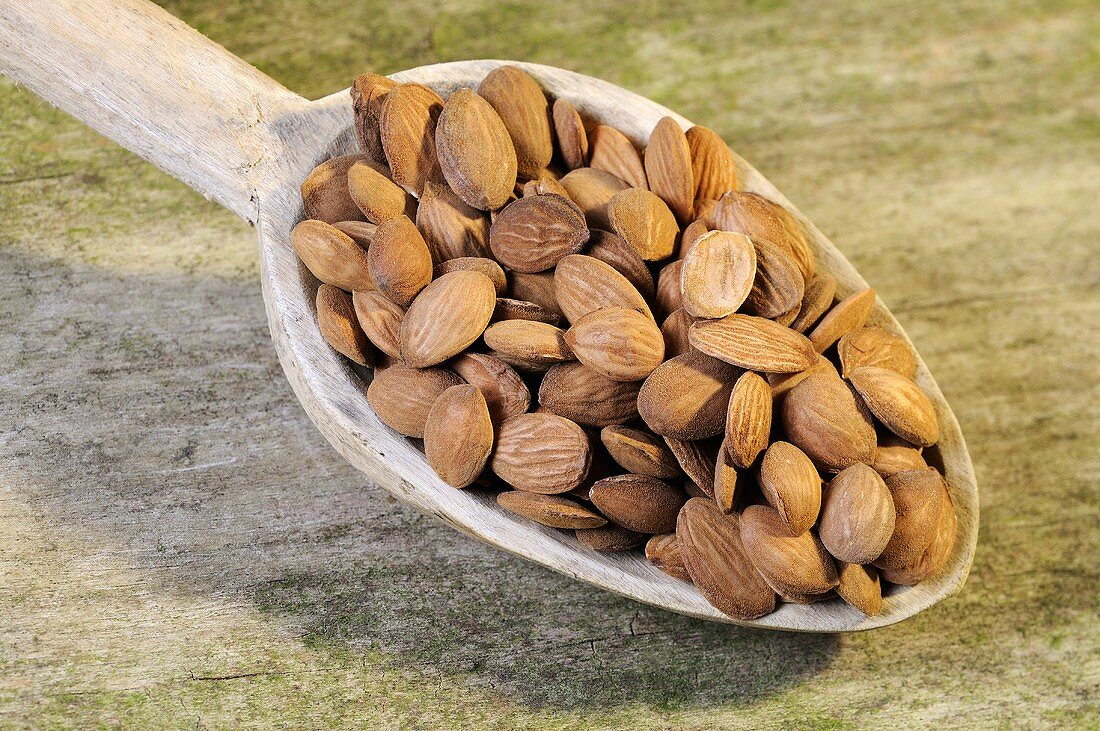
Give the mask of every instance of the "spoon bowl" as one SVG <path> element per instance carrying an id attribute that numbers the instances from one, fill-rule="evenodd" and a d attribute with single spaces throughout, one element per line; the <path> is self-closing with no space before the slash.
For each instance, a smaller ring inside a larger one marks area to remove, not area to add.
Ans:
<path id="1" fill-rule="evenodd" d="M 570 534 L 540 526 L 500 509 L 491 497 L 449 487 L 435 475 L 417 444 L 384 426 L 367 403 L 364 379 L 324 341 L 317 326 L 314 299 L 318 283 L 298 259 L 289 241 L 291 229 L 305 216 L 298 185 L 316 165 L 333 156 L 357 152 L 348 90 L 311 102 L 300 98 L 144 0 L 64 0 L 52 12 L 22 0 L 0 0 L 0 68 L 33 90 L 255 224 L 259 240 L 261 283 L 273 342 L 289 382 L 312 421 L 336 450 L 371 480 L 407 504 L 434 515 L 460 531 L 546 567 L 635 600 L 694 617 L 764 628 L 813 632 L 844 632 L 886 626 L 910 617 L 960 590 L 969 572 L 977 538 L 978 496 L 972 465 L 956 419 L 919 354 L 916 380 L 935 403 L 942 439 L 925 457 L 945 474 L 959 518 L 959 536 L 947 565 L 939 575 L 914 587 L 893 587 L 887 592 L 882 613 L 870 618 L 838 599 L 809 605 L 784 604 L 758 620 L 736 622 L 712 607 L 692 585 L 665 575 L 639 554 L 603 554 L 584 547 Z M 529 72 L 551 97 L 568 99 L 586 117 L 619 129 L 641 147 L 660 117 L 671 116 L 686 127 L 692 123 L 658 104 L 606 82 L 549 66 L 509 62 Z M 735 155 L 742 187 L 783 205 L 803 223 L 822 269 L 836 277 L 840 297 L 868 286 L 844 256 L 756 169 Z M 393 80 L 426 85 L 445 97 L 458 87 L 474 87 L 490 70 L 506 62 L 482 60 L 424 66 L 392 75 Z M 869 321 L 907 336 L 880 300 Z"/>

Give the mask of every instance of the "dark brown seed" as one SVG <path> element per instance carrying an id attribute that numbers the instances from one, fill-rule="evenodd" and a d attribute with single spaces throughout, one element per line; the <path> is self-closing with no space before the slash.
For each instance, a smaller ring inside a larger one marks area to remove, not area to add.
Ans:
<path id="1" fill-rule="evenodd" d="M 598 528 L 576 530 L 576 536 L 581 543 L 592 550 L 607 552 L 618 552 L 630 550 L 639 547 L 646 539 L 646 535 L 613 524 L 609 524 Z"/>
<path id="2" fill-rule="evenodd" d="M 504 492 L 497 495 L 497 502 L 502 508 L 546 526 L 562 529 L 588 529 L 597 528 L 606 524 L 606 520 L 592 511 L 568 499 L 555 495 L 536 494 L 517 490 Z"/>
<path id="3" fill-rule="evenodd" d="M 553 267 L 564 257 L 579 252 L 588 240 L 589 234 L 582 211 L 568 199 L 558 195 L 548 194 L 524 198 L 511 203 L 501 211 L 491 226 L 489 240 L 495 258 L 509 269 L 527 273 L 544 271 Z"/>
<path id="4" fill-rule="evenodd" d="M 333 285 L 321 284 L 317 292 L 316 304 L 319 329 L 326 340 L 335 350 L 356 363 L 369 366 L 374 360 L 370 344 L 359 323 L 353 308 L 351 296 Z"/>
<path id="5" fill-rule="evenodd" d="M 672 479 L 680 476 L 681 472 L 678 462 L 660 437 L 649 432 L 624 426 L 607 426 L 601 430 L 601 440 L 612 459 L 629 472 L 664 479 Z"/>
<path id="6" fill-rule="evenodd" d="M 675 533 L 652 536 L 646 544 L 645 549 L 646 558 L 659 569 L 672 577 L 686 581 L 692 581 L 684 565 L 679 543 Z"/>
<path id="7" fill-rule="evenodd" d="M 592 502 L 601 512 L 614 522 L 629 529 L 648 534 L 655 534 L 673 531 L 676 526 L 676 517 L 687 497 L 676 487 L 655 478 L 638 475 L 627 474 L 604 478 L 594 483 L 590 492 Z"/>
<path id="8" fill-rule="evenodd" d="M 637 382 L 630 383 L 612 381 L 578 362 L 566 362 L 552 367 L 546 372 L 539 390 L 539 403 L 552 412 L 587 426 L 600 427 L 623 424 L 637 418 L 638 391 L 641 385 Z"/>

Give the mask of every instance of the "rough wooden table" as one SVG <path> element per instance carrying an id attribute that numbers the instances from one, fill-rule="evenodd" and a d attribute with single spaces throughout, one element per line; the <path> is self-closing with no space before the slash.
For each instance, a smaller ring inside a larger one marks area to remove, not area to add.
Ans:
<path id="1" fill-rule="evenodd" d="M 951 401 L 967 435 L 983 492 L 982 537 L 970 582 L 960 596 L 894 628 L 838 638 L 749 631 L 672 616 L 583 586 L 480 545 L 398 504 L 343 463 L 309 424 L 283 379 L 269 341 L 257 283 L 253 233 L 237 220 L 9 83 L 0 80 L 0 626 L 0 727 L 427 727 L 666 728 L 1095 727 L 1100 709 L 1098 422 L 1100 190 L 1100 24 L 1087 3 L 828 4 L 816 9 L 783 4 L 599 4 L 580 13 L 562 3 L 520 8 L 493 3 L 319 4 L 264 0 L 234 6 L 191 0 L 167 8 L 297 91 L 315 97 L 345 86 L 355 73 L 468 57 L 527 58 L 609 78 L 714 127 L 770 177 L 847 253 L 900 317 Z"/>

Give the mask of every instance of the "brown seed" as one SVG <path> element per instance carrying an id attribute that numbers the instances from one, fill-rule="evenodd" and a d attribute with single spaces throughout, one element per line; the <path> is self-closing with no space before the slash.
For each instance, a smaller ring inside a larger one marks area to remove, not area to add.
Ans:
<path id="1" fill-rule="evenodd" d="M 919 559 L 912 565 L 899 569 L 883 569 L 882 577 L 893 584 L 914 585 L 932 577 L 941 571 L 949 559 L 957 538 L 957 518 L 952 501 L 946 494 L 941 503 L 941 509 L 932 540 Z"/>
<path id="2" fill-rule="evenodd" d="M 843 600 L 868 616 L 876 616 L 881 612 L 883 605 L 881 590 L 881 585 L 878 572 L 873 566 L 866 566 L 837 562 L 839 583 L 835 590 Z"/>
<path id="3" fill-rule="evenodd" d="M 591 228 L 610 229 L 611 225 L 607 209 L 609 203 L 616 193 L 629 188 L 627 184 L 612 174 L 592 168 L 582 167 L 574 170 L 563 177 L 560 181 L 567 191 L 570 197 L 584 212 L 587 223 Z"/>
<path id="4" fill-rule="evenodd" d="M 684 565 L 679 543 L 675 533 L 652 536 L 647 542 L 645 548 L 645 553 L 647 560 L 663 572 L 675 578 L 687 581 L 692 581 Z"/>
<path id="5" fill-rule="evenodd" d="M 787 322 L 795 320 L 805 292 L 805 280 L 797 263 L 783 248 L 766 241 L 754 241 L 756 256 L 755 278 L 747 298 L 745 311 L 765 318 L 778 319 L 787 313 L 794 312 Z"/>
<path id="6" fill-rule="evenodd" d="M 618 552 L 630 550 L 640 546 L 646 541 L 647 535 L 612 524 L 601 527 L 576 531 L 576 536 L 581 543 L 592 550 L 607 552 Z"/>
<path id="7" fill-rule="evenodd" d="M 312 274 L 323 283 L 330 284 L 346 291 L 367 291 L 375 288 L 370 275 L 367 252 L 348 236 L 329 224 L 318 220 L 306 220 L 297 224 L 291 232 L 291 243 L 299 257 Z"/>
<path id="8" fill-rule="evenodd" d="M 347 185 L 350 196 L 367 220 L 375 224 L 379 224 L 401 215 L 412 217 L 416 215 L 416 200 L 390 178 L 388 170 L 381 164 L 369 159 L 363 158 L 350 167 L 347 172 Z"/>
<path id="9" fill-rule="evenodd" d="M 511 272 L 509 278 L 510 282 L 509 293 L 511 298 L 523 301 L 533 302 L 544 309 L 565 316 L 557 302 L 554 287 L 554 272 L 527 273 Z"/>
<path id="10" fill-rule="evenodd" d="M 695 202 L 695 219 L 705 225 L 708 230 L 714 230 L 718 228 L 715 216 L 718 205 L 718 199 L 701 199 L 697 198 Z"/>
<path id="11" fill-rule="evenodd" d="M 758 478 L 759 485 L 766 501 L 776 510 L 792 535 L 800 535 L 810 529 L 818 518 L 822 499 L 821 478 L 808 456 L 794 445 L 783 441 L 776 441 L 768 447 L 761 462 Z"/>
<path id="12" fill-rule="evenodd" d="M 380 138 L 380 117 L 383 100 L 388 91 L 397 86 L 397 82 L 386 77 L 371 73 L 364 73 L 356 77 L 351 86 L 350 93 L 353 103 L 356 137 L 362 152 L 378 162 L 385 162 L 385 155 Z"/>
<path id="13" fill-rule="evenodd" d="M 381 143 L 394 181 L 413 194 L 419 196 L 428 180 L 442 181 L 435 144 L 435 131 L 438 119 L 443 107 L 443 100 L 433 91 L 419 84 L 400 84 L 387 92 L 382 103 L 379 125 Z"/>
<path id="14" fill-rule="evenodd" d="M 680 274 L 683 306 L 691 315 L 701 318 L 719 318 L 734 314 L 754 289 L 754 279 L 760 278 L 757 272 L 757 255 L 752 241 L 743 234 L 716 231 L 703 234 L 684 258 Z"/>
<path id="15" fill-rule="evenodd" d="M 646 299 L 654 297 L 655 287 L 653 277 L 645 263 L 634 248 L 618 235 L 607 231 L 596 229 L 591 230 L 586 254 L 608 264 L 625 277 L 638 291 Z"/>
<path id="16" fill-rule="evenodd" d="M 431 282 L 433 271 L 431 254 L 421 234 L 415 225 L 408 217 L 401 215 L 378 225 L 368 252 L 368 263 L 372 280 L 380 291 L 401 307 L 408 308 L 419 292 Z"/>
<path id="17" fill-rule="evenodd" d="M 676 534 L 685 567 L 692 580 L 706 599 L 722 612 L 736 619 L 746 620 L 756 618 L 773 611 L 775 607 L 775 594 L 752 564 L 743 543 L 739 517 L 735 514 L 723 515 L 713 500 L 692 497 L 681 510 L 677 522 Z"/>
<path id="18" fill-rule="evenodd" d="M 608 172 L 627 183 L 631 188 L 647 189 L 648 185 L 641 155 L 632 142 L 620 131 L 610 126 L 599 124 L 589 131 L 589 149 L 590 159 L 589 164 L 592 168 Z"/>
<path id="19" fill-rule="evenodd" d="M 581 427 L 574 422 L 552 413 L 528 413 L 509 419 L 500 425 L 496 448 L 490 460 L 490 467 L 496 475 L 517 489 L 535 493 L 554 494 L 566 492 L 580 485 L 588 474 L 592 459 L 592 453 L 587 435 Z"/>
<path id="20" fill-rule="evenodd" d="M 300 189 L 307 218 L 332 223 L 348 220 L 361 220 L 363 215 L 350 196 L 348 191 L 347 174 L 350 167 L 359 161 L 365 159 L 363 155 L 347 155 L 332 158 L 323 162 L 313 169 L 301 185 Z"/>
<path id="21" fill-rule="evenodd" d="M 556 302 L 568 321 L 575 323 L 591 312 L 608 307 L 623 307 L 637 310 L 651 317 L 649 306 L 634 286 L 621 274 L 608 264 L 592 257 L 581 255 L 569 255 L 560 260 L 554 274 L 553 282 Z"/>
<path id="22" fill-rule="evenodd" d="M 735 161 L 732 153 L 720 136 L 712 130 L 697 125 L 688 129 L 686 134 L 693 171 L 694 200 L 719 199 L 727 192 L 739 188 Z"/>
<path id="23" fill-rule="evenodd" d="M 790 310 L 775 317 L 774 321 L 781 325 L 788 326 L 792 323 L 799 313 L 801 306 L 801 302 L 797 302 Z"/>
<path id="24" fill-rule="evenodd" d="M 916 383 L 893 370 L 872 366 L 865 366 L 854 369 L 847 377 L 868 408 L 883 425 L 902 438 L 919 446 L 931 446 L 938 441 L 940 432 L 935 408 L 930 399 Z"/>
<path id="25" fill-rule="evenodd" d="M 482 472 L 492 450 L 494 433 L 486 400 L 478 388 L 472 385 L 463 384 L 447 388 L 435 401 L 427 416 L 424 433 L 424 446 L 426 459 L 443 481 L 457 488 L 463 488 L 473 483 Z"/>
<path id="26" fill-rule="evenodd" d="M 463 353 L 451 362 L 451 368 L 461 376 L 463 380 L 479 389 L 485 398 L 492 422 L 498 424 L 509 418 L 525 413 L 530 406 L 531 395 L 527 386 L 513 368 L 506 363 L 490 355 L 478 353 Z"/>
<path id="27" fill-rule="evenodd" d="M 638 475 L 628 474 L 605 478 L 595 482 L 590 492 L 591 500 L 596 507 L 613 522 L 634 531 L 651 534 L 663 533 L 675 530 L 677 514 L 686 500 L 686 496 L 677 488 L 656 478 Z"/>
<path id="28" fill-rule="evenodd" d="M 821 317 L 826 313 L 833 304 L 836 288 L 836 279 L 825 272 L 817 272 L 807 283 L 798 314 L 790 324 L 791 329 L 804 333 L 816 324 Z"/>
<path id="29" fill-rule="evenodd" d="M 573 359 L 573 355 L 564 338 L 564 331 L 547 323 L 522 320 L 505 320 L 491 324 L 484 332 L 485 343 L 497 353 L 530 362 L 550 365 Z"/>
<path id="30" fill-rule="evenodd" d="M 561 158 L 567 169 L 571 170 L 587 166 L 588 148 L 588 141 L 586 132 L 581 118 L 575 107 L 567 100 L 558 98 L 553 105 L 553 120 Z"/>
<path id="31" fill-rule="evenodd" d="M 890 369 L 908 378 L 913 378 L 916 371 L 916 362 L 914 354 L 903 338 L 878 327 L 870 326 L 853 330 L 840 338 L 837 348 L 844 376 L 847 377 L 854 369 L 864 366 L 874 366 Z"/>
<path id="32" fill-rule="evenodd" d="M 611 425 L 604 427 L 601 432 L 601 441 L 614 461 L 629 472 L 636 474 L 663 479 L 672 479 L 680 476 L 681 472 L 678 463 L 661 438 L 649 432 L 628 427 Z"/>
<path id="33" fill-rule="evenodd" d="M 829 311 L 812 330 L 809 337 L 816 351 L 821 353 L 846 334 L 863 326 L 873 308 L 876 296 L 875 291 L 871 288 L 866 288 L 855 293 L 840 302 Z"/>
<path id="34" fill-rule="evenodd" d="M 515 299 L 498 297 L 492 321 L 515 320 L 526 320 L 539 322 L 557 326 L 561 324 L 562 320 L 561 316 L 534 303 Z"/>
<path id="35" fill-rule="evenodd" d="M 742 491 L 740 487 L 744 483 L 735 466 L 729 462 L 728 455 L 725 450 L 720 450 L 716 462 L 713 484 L 713 494 L 716 502 L 723 513 L 729 514 L 733 511 Z"/>
<path id="36" fill-rule="evenodd" d="M 660 330 L 651 318 L 636 310 L 620 307 L 613 307 L 593 311 L 579 320 L 565 333 L 565 340 L 577 359 L 593 370 L 614 381 L 635 381 L 645 379 L 664 359 L 664 341 Z"/>
<path id="37" fill-rule="evenodd" d="M 814 462 L 825 470 L 837 472 L 857 462 L 868 463 L 873 459 L 877 438 L 869 413 L 852 389 L 832 373 L 820 372 L 807 377 L 787 392 L 781 409 L 783 426 L 790 441 L 804 451 Z"/>
<path id="38" fill-rule="evenodd" d="M 539 403 L 552 412 L 587 426 L 600 427 L 622 424 L 637 418 L 638 391 L 641 385 L 637 382 L 615 382 L 577 362 L 567 362 L 551 367 L 543 377 L 538 396 Z"/>
<path id="39" fill-rule="evenodd" d="M 638 412 L 651 430 L 659 435 L 688 440 L 704 439 L 721 433 L 733 384 L 740 373 L 739 369 L 700 353 L 692 351 L 668 360 L 653 371 L 643 384 L 638 396 Z"/>
<path id="40" fill-rule="evenodd" d="M 696 320 L 682 308 L 676 310 L 666 318 L 661 327 L 661 331 L 665 342 L 665 354 L 668 359 L 683 354 L 690 350 L 689 335 L 689 328 Z"/>
<path id="41" fill-rule="evenodd" d="M 434 280 L 419 294 L 407 311 L 399 332 L 401 357 L 410 367 L 421 368 L 437 364 L 463 351 L 480 337 L 489 323 L 495 308 L 495 290 L 491 281 L 485 275 L 471 271 L 454 271 Z"/>
<path id="42" fill-rule="evenodd" d="M 508 288 L 508 281 L 505 273 L 498 263 L 490 259 L 482 257 L 461 257 L 440 262 L 434 267 L 434 275 L 438 277 L 449 272 L 463 270 L 480 272 L 489 278 L 493 283 L 498 297 L 503 296 Z"/>
<path id="43" fill-rule="evenodd" d="M 885 478 L 897 473 L 906 471 L 927 469 L 928 465 L 921 454 L 921 448 L 914 445 L 902 439 L 891 433 L 879 433 L 877 447 L 872 465 L 877 472 Z"/>
<path id="44" fill-rule="evenodd" d="M 370 365 L 373 359 L 370 345 L 358 322 L 352 303 L 351 296 L 339 288 L 326 284 L 321 284 L 316 295 L 316 304 L 319 329 L 326 340 L 335 350 L 359 365 Z"/>
<path id="45" fill-rule="evenodd" d="M 796 536 L 792 534 L 778 512 L 772 507 L 753 505 L 746 508 L 741 515 L 741 531 L 745 549 L 753 565 L 773 589 L 786 596 L 822 594 L 838 585 L 838 578 L 835 563 L 814 534 L 808 531 Z"/>
<path id="46" fill-rule="evenodd" d="M 535 494 L 516 490 L 503 492 L 497 495 L 497 502 L 502 508 L 546 526 L 562 529 L 593 529 L 605 525 L 607 520 L 592 511 L 568 499 L 554 495 Z"/>
<path id="47" fill-rule="evenodd" d="M 714 212 L 716 224 L 713 228 L 743 233 L 755 240 L 765 240 L 783 248 L 794 258 L 802 272 L 804 279 L 809 280 L 815 272 L 814 255 L 801 224 L 781 206 L 754 193 L 731 191 L 722 196 Z"/>
<path id="48" fill-rule="evenodd" d="M 738 378 L 733 388 L 728 406 L 725 427 L 724 451 L 728 454 L 733 465 L 742 469 L 748 469 L 768 445 L 772 420 L 772 395 L 770 386 L 759 374 L 747 371 Z"/>
<path id="49" fill-rule="evenodd" d="M 630 244 L 644 261 L 659 261 L 669 257 L 674 253 L 679 229 L 673 214 L 666 203 L 652 192 L 638 187 L 617 192 L 607 204 L 607 213 L 612 230 Z"/>
<path id="50" fill-rule="evenodd" d="M 435 131 L 435 141 L 441 170 L 449 185 L 465 203 L 481 210 L 494 210 L 504 205 L 511 195 L 517 173 L 516 153 L 509 133 L 499 115 L 488 102 L 472 90 L 463 88 L 452 93 L 445 103 Z"/>
<path id="51" fill-rule="evenodd" d="M 697 220 L 690 223 L 683 231 L 678 252 L 678 258 L 683 259 L 689 254 L 691 249 L 698 241 L 702 236 L 710 231 L 709 227 L 702 220 Z"/>
<path id="52" fill-rule="evenodd" d="M 488 101 L 500 116 L 513 142 L 518 163 L 519 176 L 528 179 L 537 178 L 539 172 L 549 165 L 553 152 L 549 103 L 539 84 L 526 72 L 514 66 L 500 66 L 489 73 L 482 81 L 477 92 Z"/>
<path id="53" fill-rule="evenodd" d="M 465 204 L 448 186 L 428 181 L 425 185 L 418 205 L 416 223 L 422 233 L 436 263 L 464 257 L 475 257 L 486 258 L 490 256 L 489 238 L 490 222 L 483 212 Z"/>
<path id="54" fill-rule="evenodd" d="M 341 221 L 331 224 L 336 228 L 351 238 L 364 250 L 368 249 L 377 226 L 366 221 Z"/>
<path id="55" fill-rule="evenodd" d="M 686 136 L 679 124 L 672 117 L 663 117 L 654 128 L 645 149 L 643 162 L 650 189 L 665 202 L 680 222 L 688 222 L 692 217 L 695 194 L 691 154 Z"/>
<path id="56" fill-rule="evenodd" d="M 553 267 L 564 257 L 579 252 L 588 240 L 589 234 L 582 211 L 570 200 L 561 196 L 549 194 L 529 197 L 515 201 L 502 210 L 491 226 L 489 241 L 495 258 L 511 270 L 529 273 L 544 271 Z"/>
<path id="57" fill-rule="evenodd" d="M 818 355 L 815 364 L 806 370 L 793 373 L 779 374 L 771 373 L 765 374 L 769 384 L 772 388 L 773 397 L 778 399 L 803 380 L 818 372 L 825 372 L 840 378 L 835 367 L 825 356 Z"/>
<path id="58" fill-rule="evenodd" d="M 720 446 L 717 440 L 710 439 L 695 441 L 681 440 L 669 437 L 664 437 L 664 441 L 674 456 L 681 468 L 687 475 L 691 483 L 695 485 L 702 494 L 708 497 L 713 497 L 713 486 L 716 480 L 716 468 Z"/>
<path id="59" fill-rule="evenodd" d="M 772 321 L 748 315 L 734 314 L 718 320 L 696 322 L 689 331 L 689 339 L 692 346 L 702 352 L 724 361 L 747 369 L 768 373 L 785 373 L 801 371 L 811 367 L 817 360 L 811 343 L 806 337 Z"/>
<path id="60" fill-rule="evenodd" d="M 429 412 L 436 399 L 448 388 L 461 383 L 461 379 L 451 371 L 440 368 L 416 369 L 397 362 L 382 370 L 377 370 L 367 390 L 367 399 L 378 418 L 389 427 L 406 436 L 422 438 Z"/>
<path id="61" fill-rule="evenodd" d="M 561 184 L 558 180 L 544 173 L 538 180 L 532 180 L 524 183 L 522 190 L 522 197 L 528 197 L 541 194 L 555 194 L 563 197 L 568 198 L 568 192 Z"/>
<path id="62" fill-rule="evenodd" d="M 823 497 L 819 528 L 820 539 L 830 553 L 840 561 L 857 564 L 867 564 L 877 558 L 885 548 L 894 530 L 896 517 L 893 499 L 889 490 L 878 473 L 866 465 L 857 463 L 847 468 L 834 477 Z"/>
<path id="63" fill-rule="evenodd" d="M 896 514 L 894 531 L 884 550 L 872 563 L 880 569 L 900 570 L 912 566 L 919 561 L 935 537 L 939 526 L 943 501 L 949 499 L 942 477 L 933 469 L 897 473 L 886 479 L 886 483 L 892 495 Z"/>
<path id="64" fill-rule="evenodd" d="M 682 278 L 683 260 L 676 260 L 664 266 L 658 275 L 655 298 L 655 304 L 658 317 L 666 319 L 673 312 L 684 307 L 682 284 Z"/>
<path id="65" fill-rule="evenodd" d="M 361 292 L 357 291 L 352 293 L 353 306 L 359 323 L 368 340 L 378 349 L 392 358 L 400 358 L 399 331 L 400 325 L 405 313 L 403 309 L 380 292 L 376 291 Z"/>

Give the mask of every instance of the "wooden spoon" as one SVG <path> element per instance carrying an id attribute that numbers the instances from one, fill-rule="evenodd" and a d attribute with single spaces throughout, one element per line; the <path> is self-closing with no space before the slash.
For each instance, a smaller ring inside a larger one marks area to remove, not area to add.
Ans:
<path id="1" fill-rule="evenodd" d="M 314 166 L 332 156 L 355 151 L 350 99 L 346 90 L 312 102 L 297 96 L 159 8 L 143 0 L 0 0 L 0 68 L 15 80 L 258 227 L 262 286 L 273 341 L 287 378 L 316 427 L 349 462 L 401 500 L 491 544 L 555 570 L 634 599 L 694 617 L 731 622 L 708 603 L 691 584 L 666 576 L 639 555 L 599 554 L 582 546 L 571 535 L 538 526 L 503 511 L 490 499 L 448 487 L 429 468 L 419 448 L 383 425 L 368 406 L 362 381 L 322 339 L 315 321 L 314 296 L 318 283 L 299 262 L 289 243 L 290 230 L 304 215 L 298 186 Z M 959 537 L 947 567 L 938 577 L 911 588 L 893 588 L 880 615 L 870 618 L 837 600 L 809 605 L 785 604 L 765 617 L 739 625 L 816 632 L 854 631 L 889 625 L 913 615 L 960 590 L 971 565 L 978 529 L 978 495 L 972 465 L 955 417 L 920 357 L 916 380 L 934 400 L 943 438 L 928 458 L 944 470 L 959 515 Z M 605 82 L 552 67 L 517 62 L 540 82 L 549 94 L 570 100 L 585 116 L 620 129 L 640 146 L 661 117 L 670 115 L 687 127 L 691 123 L 660 105 Z M 737 157 L 743 187 L 782 204 L 799 217 L 813 240 L 820 268 L 835 276 L 842 295 L 867 286 L 846 258 L 753 167 Z M 484 60 L 424 66 L 393 75 L 394 80 L 425 84 L 445 96 L 460 86 L 474 86 L 501 61 Z M 871 320 L 899 333 L 902 329 L 880 301 Z"/>

